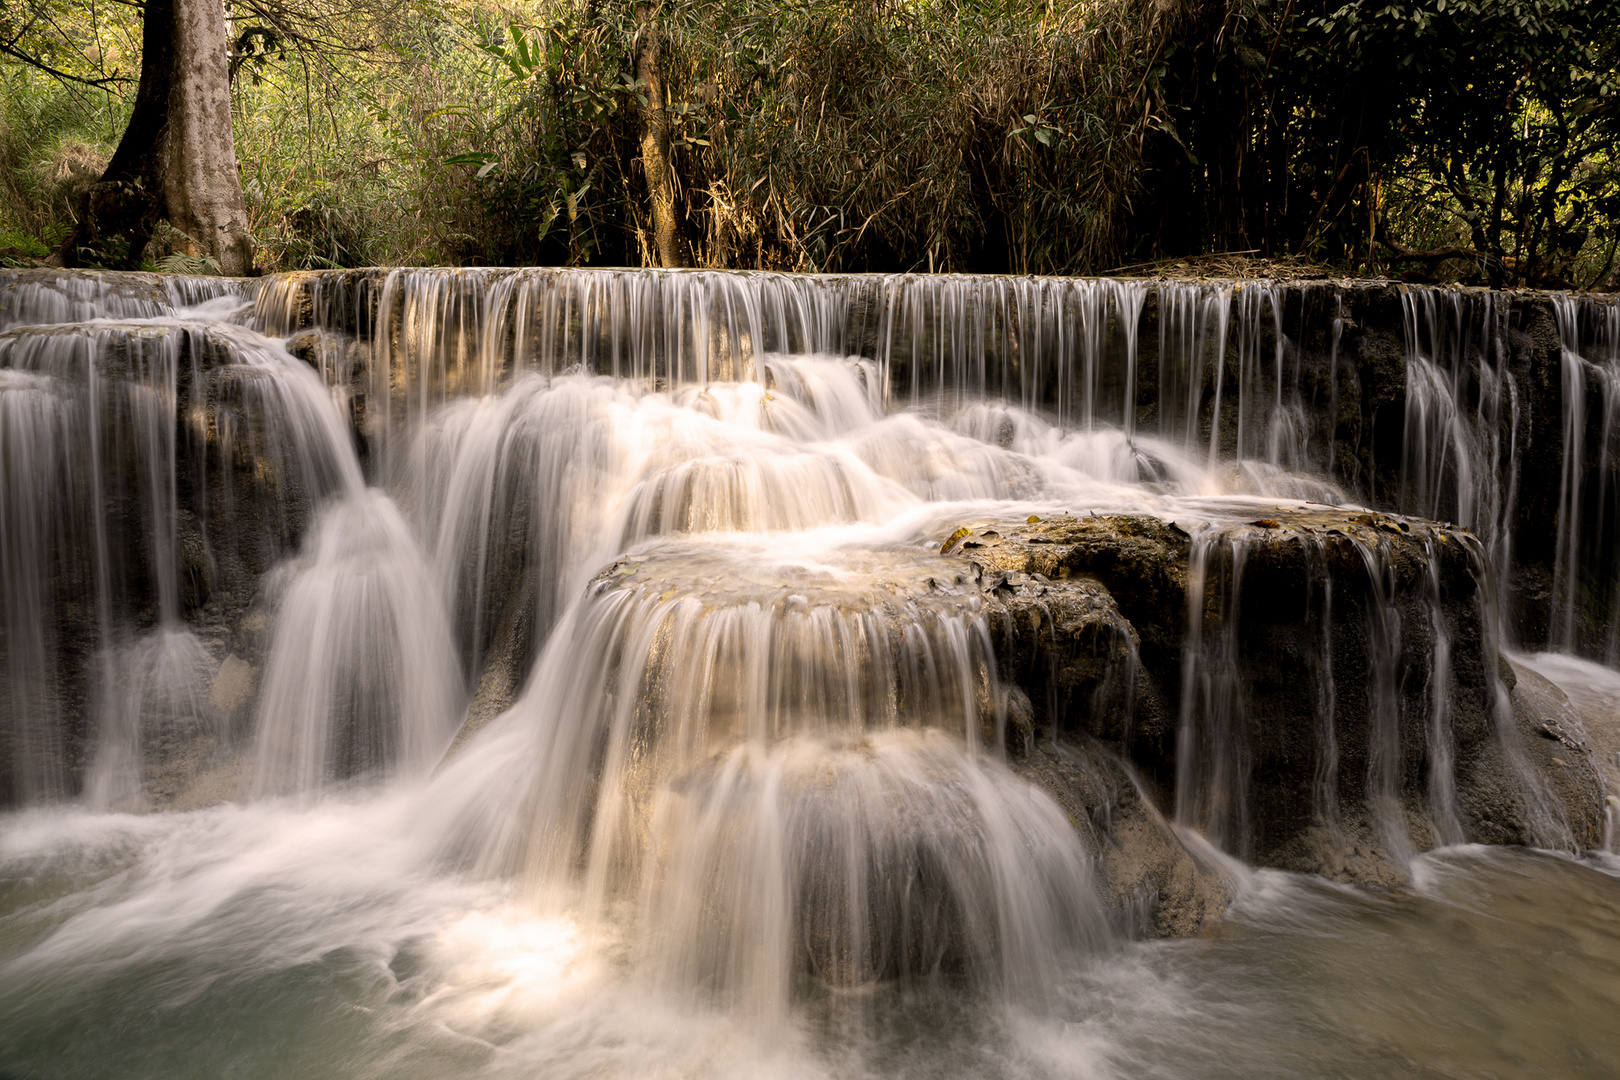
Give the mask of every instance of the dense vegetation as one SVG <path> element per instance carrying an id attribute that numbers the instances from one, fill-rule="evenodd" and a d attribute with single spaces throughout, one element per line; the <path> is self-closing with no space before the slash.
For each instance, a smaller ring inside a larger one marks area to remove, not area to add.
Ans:
<path id="1" fill-rule="evenodd" d="M 236 156 L 264 269 L 388 263 L 685 264 L 795 269 L 1092 272 L 1216 251 L 1304 257 L 1353 271 L 1559 286 L 1613 287 L 1620 229 L 1620 5 L 1601 0 L 698 0 L 232 0 Z M 140 60 L 140 8 L 126 0 L 30 0 L 0 19 L 0 254 L 41 257 L 67 233 L 82 189 L 107 161 L 127 117 Z M 170 253 L 160 229 L 144 257 L 159 263 Z"/>

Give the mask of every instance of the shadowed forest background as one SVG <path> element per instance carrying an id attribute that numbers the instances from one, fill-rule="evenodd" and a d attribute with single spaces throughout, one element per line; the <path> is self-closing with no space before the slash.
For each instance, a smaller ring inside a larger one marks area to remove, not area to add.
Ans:
<path id="1" fill-rule="evenodd" d="M 1551 287 L 1614 288 L 1620 231 L 1620 5 L 1579 0 L 1228 0 L 989 0 L 957 3 L 908 0 L 526 0 L 233 0 L 227 5 L 236 150 L 259 270 L 392 264 L 682 265 L 815 271 L 1107 272 L 1214 253 L 1307 260 L 1345 272 Z M 140 68 L 142 6 L 122 0 L 33 0 L 0 19 L 0 262 L 43 259 L 72 229 L 83 192 L 104 170 L 129 118 Z M 202 270 L 161 228 L 130 265 Z M 649 184 L 646 162 L 663 157 L 665 182 Z M 654 205 L 661 191 L 673 210 L 661 229 Z"/>

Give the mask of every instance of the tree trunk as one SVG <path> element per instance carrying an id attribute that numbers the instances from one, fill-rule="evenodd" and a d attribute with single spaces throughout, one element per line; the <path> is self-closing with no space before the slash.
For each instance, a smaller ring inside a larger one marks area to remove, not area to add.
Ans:
<path id="1" fill-rule="evenodd" d="M 131 121 L 102 178 L 83 198 L 79 222 L 58 253 L 65 266 L 93 264 L 121 270 L 138 267 L 157 220 L 166 219 L 182 237 L 180 247 L 186 254 L 213 257 L 225 274 L 242 275 L 252 271 L 252 252 L 243 197 L 237 173 L 231 121 L 226 27 L 221 0 L 147 0 L 144 13 L 142 71 Z"/>
<path id="2" fill-rule="evenodd" d="M 237 170 L 232 125 L 226 27 L 221 0 L 173 0 L 175 29 L 170 104 L 169 148 L 165 190 L 170 224 L 190 240 L 188 255 L 211 255 L 228 275 L 238 276 L 251 272 L 252 256 L 244 199 Z"/>
<path id="3" fill-rule="evenodd" d="M 102 177 L 82 197 L 77 223 L 56 254 L 66 266 L 98 265 L 114 269 L 132 269 L 138 267 L 156 221 L 167 215 L 164 199 L 173 57 L 174 21 L 173 0 L 146 0 L 143 25 L 142 64 L 135 105 L 128 126 Z"/>
<path id="4" fill-rule="evenodd" d="M 659 67 L 659 45 L 656 26 L 647 8 L 639 13 L 641 40 L 637 55 L 637 76 L 643 87 L 647 102 L 641 144 L 642 165 L 651 209 L 654 253 L 660 266 L 670 268 L 688 265 L 676 214 L 676 198 L 669 156 L 669 137 L 667 113 Z"/>

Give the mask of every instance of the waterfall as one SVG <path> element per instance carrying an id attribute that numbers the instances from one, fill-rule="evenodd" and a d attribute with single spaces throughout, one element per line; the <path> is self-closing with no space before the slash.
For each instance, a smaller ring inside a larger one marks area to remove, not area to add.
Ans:
<path id="1" fill-rule="evenodd" d="M 65 757 L 60 707 L 48 674 L 56 653 L 46 568 L 51 549 L 62 550 L 71 541 L 56 512 L 55 497 L 71 479 L 69 432 L 73 429 L 72 407 L 46 375 L 0 368 L 0 490 L 5 491 L 4 514 L 0 516 L 0 594 L 4 595 L 5 698 L 0 701 L 10 745 L 11 764 L 8 786 L 18 801 L 35 802 L 65 791 Z"/>
<path id="2" fill-rule="evenodd" d="M 1560 361 L 1562 412 L 1562 467 L 1559 480 L 1556 570 L 1553 583 L 1551 645 L 1569 651 L 1596 629 L 1601 636 L 1602 653 L 1612 663 L 1620 661 L 1620 633 L 1615 630 L 1614 612 L 1620 611 L 1620 564 L 1612 551 L 1620 536 L 1620 511 L 1615 498 L 1616 469 L 1620 462 L 1616 423 L 1620 411 L 1620 304 L 1597 303 L 1570 295 L 1555 295 Z"/>
<path id="3" fill-rule="evenodd" d="M 1594 297 L 1552 293 L 1548 298 L 1551 325 L 1537 326 L 1531 313 L 1517 314 L 1494 293 L 1425 289 L 1403 294 L 1407 349 L 1405 433 L 1402 443 L 1402 509 L 1467 524 L 1484 540 L 1499 578 L 1512 581 L 1519 572 L 1521 544 L 1543 549 L 1550 572 L 1545 609 L 1520 636 L 1528 644 L 1588 652 L 1620 663 L 1614 613 L 1620 610 L 1620 566 L 1613 554 L 1620 529 L 1614 495 L 1616 416 L 1620 403 L 1620 304 Z M 1543 474 L 1541 491 L 1523 489 L 1524 462 L 1531 455 L 1547 460 L 1541 440 L 1556 441 L 1556 475 Z M 1551 383 L 1552 400 L 1527 400 L 1531 378 Z M 1551 359 L 1545 375 L 1533 369 Z"/>
<path id="4" fill-rule="evenodd" d="M 1406 565 L 1378 530 L 1367 536 L 1302 531 L 1300 572 L 1278 573 L 1268 538 L 1276 522 L 1204 525 L 1192 538 L 1177 736 L 1176 807 L 1180 820 L 1231 853 L 1251 859 L 1257 846 L 1254 770 L 1277 765 L 1276 757 L 1309 755 L 1313 766 L 1289 781 L 1304 791 L 1296 810 L 1331 842 L 1341 843 L 1346 816 L 1364 814 L 1381 849 L 1396 866 L 1407 866 L 1419 848 L 1411 834 L 1407 799 L 1412 775 L 1426 776 L 1422 828 L 1440 844 L 1462 843 L 1465 835 L 1457 803 L 1452 715 L 1457 687 L 1452 664 L 1452 628 L 1444 604 L 1442 547 L 1458 541 L 1440 532 L 1419 537 L 1420 554 Z M 1311 715 L 1309 747 L 1277 747 L 1275 733 L 1264 731 L 1279 707 L 1263 699 L 1277 697 L 1275 665 L 1285 653 L 1302 683 L 1282 707 Z M 1276 639 L 1280 595 L 1297 602 L 1320 637 L 1280 647 Z M 1344 774 L 1340 728 L 1365 731 L 1365 748 L 1354 755 L 1364 774 Z M 1400 580 L 1419 576 L 1422 587 L 1402 602 Z M 1345 668 L 1363 685 L 1354 689 L 1339 686 Z M 1498 616 L 1488 603 L 1481 616 L 1494 623 Z"/>
<path id="5" fill-rule="evenodd" d="M 441 784 L 459 857 L 537 883 L 555 882 L 580 865 L 589 903 L 600 909 L 635 896 L 650 964 L 677 986 L 698 986 L 764 1015 L 780 1014 L 788 1005 L 791 974 L 804 969 L 840 986 L 954 969 L 1026 994 L 1038 992 L 1054 947 L 1097 947 L 1109 937 L 1083 852 L 1058 807 L 1013 777 L 1001 762 L 1006 694 L 998 679 L 987 627 L 971 594 L 908 589 L 935 569 L 896 551 L 782 551 L 739 540 L 733 545 L 665 541 L 638 547 L 604 571 L 559 625 L 501 734 L 449 769 Z"/>
<path id="6" fill-rule="evenodd" d="M 463 679 L 451 647 L 448 620 L 422 554 L 396 506 L 378 491 L 357 491 L 325 508 L 305 545 L 301 565 L 291 566 L 265 670 L 256 722 L 258 743 L 254 788 L 259 793 L 311 791 L 326 780 L 428 771 L 445 751 L 460 712 Z"/>
<path id="7" fill-rule="evenodd" d="M 289 553 L 327 500 L 367 498 L 351 438 L 321 379 L 272 340 L 238 323 L 252 305 L 216 283 L 84 276 L 24 284 L 4 294 L 12 327 L 0 340 L 4 522 L 6 657 L 7 790 L 27 802 L 72 791 L 77 745 L 85 745 L 82 786 L 93 803 L 111 807 L 141 806 L 149 797 L 169 797 L 234 741 L 233 718 L 218 702 L 233 653 L 220 632 L 228 608 L 253 602 L 252 589 L 224 597 L 227 577 L 242 585 Z M 342 634 L 345 626 L 305 627 L 304 646 L 329 656 L 338 644 L 308 633 Z M 63 714 L 62 694 L 90 702 L 76 720 Z M 413 579 L 395 587 L 410 593 L 420 584 Z"/>
<path id="8" fill-rule="evenodd" d="M 1503 454 L 1501 416 L 1516 400 L 1501 338 L 1502 330 L 1493 295 L 1427 290 L 1402 293 L 1407 356 L 1405 436 L 1402 446 L 1403 508 L 1426 517 L 1453 520 L 1472 529 L 1491 545 L 1505 537 L 1513 509 L 1506 501 L 1502 475 L 1514 467 L 1513 447 Z"/>
<path id="9" fill-rule="evenodd" d="M 1226 545 L 1214 596 L 1209 595 L 1211 562 L 1222 538 L 1217 534 L 1197 537 L 1190 557 L 1186 639 L 1178 740 L 1177 807 L 1185 822 L 1202 830 L 1219 846 L 1242 857 L 1251 855 L 1253 841 L 1248 786 L 1251 763 L 1237 652 L 1241 638 L 1240 608 L 1245 547 L 1240 540 Z M 1206 608 L 1212 599 L 1220 612 L 1221 633 L 1205 635 Z"/>
<path id="10" fill-rule="evenodd" d="M 646 986 L 764 1033 L 790 1026 L 807 1003 L 961 990 L 1038 1013 L 1062 1010 L 1063 986 L 1179 902 L 1191 933 L 1249 862 L 1384 886 L 1416 883 L 1427 851 L 1477 841 L 1579 848 L 1599 811 L 1571 793 L 1590 750 L 1568 731 L 1541 738 L 1501 659 L 1505 641 L 1620 659 L 1617 489 L 1620 308 L 1597 300 L 1368 284 L 529 268 L 309 272 L 252 282 L 40 271 L 0 279 L 0 806 L 82 805 L 148 816 L 235 800 L 241 819 L 363 818 L 412 882 L 485 890 Z M 414 938 L 378 964 L 408 997 L 423 948 Z"/>

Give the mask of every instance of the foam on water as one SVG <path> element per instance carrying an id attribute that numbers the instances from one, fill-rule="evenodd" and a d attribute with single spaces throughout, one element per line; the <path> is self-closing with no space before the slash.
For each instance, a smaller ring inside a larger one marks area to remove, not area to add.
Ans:
<path id="1" fill-rule="evenodd" d="M 10 817 L 0 843 L 8 912 L 0 923 L 0 1060 L 31 1075 L 152 1077 L 231 1070 L 240 1075 L 555 1077 L 837 1076 L 1152 1077 L 1419 1076 L 1436 1066 L 1515 1073 L 1520 1063 L 1572 1077 L 1604 1077 L 1609 1063 L 1594 1039 L 1619 1005 L 1606 964 L 1620 934 L 1612 877 L 1573 862 L 1525 852 L 1465 848 L 1417 859 L 1415 893 L 1376 895 L 1274 871 L 1256 875 L 1219 933 L 1198 941 L 1137 944 L 1058 970 L 1051 1012 L 1003 1011 L 965 987 L 881 987 L 861 996 L 812 996 L 785 1021 L 760 1030 L 711 1004 L 648 985 L 636 955 L 615 929 L 570 910 L 563 895 L 543 911 L 499 884 L 444 875 L 417 838 L 420 788 L 304 808 L 276 802 L 171 815 L 109 816 L 51 810 Z M 1543 951 L 1555 948 L 1563 960 L 1550 970 Z"/>

